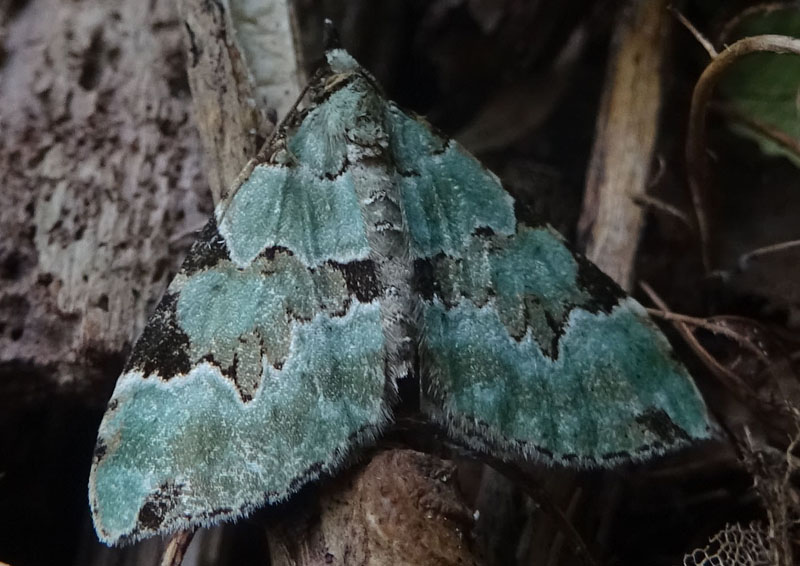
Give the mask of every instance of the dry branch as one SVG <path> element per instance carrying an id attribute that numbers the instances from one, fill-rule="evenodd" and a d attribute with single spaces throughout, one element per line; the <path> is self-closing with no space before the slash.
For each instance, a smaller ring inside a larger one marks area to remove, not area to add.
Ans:
<path id="1" fill-rule="evenodd" d="M 631 289 L 634 278 L 634 259 L 645 212 L 633 201 L 646 192 L 657 134 L 661 104 L 661 78 L 665 48 L 670 24 L 667 0 L 653 2 L 630 1 L 616 27 L 596 130 L 579 229 L 588 257 L 625 289 Z"/>

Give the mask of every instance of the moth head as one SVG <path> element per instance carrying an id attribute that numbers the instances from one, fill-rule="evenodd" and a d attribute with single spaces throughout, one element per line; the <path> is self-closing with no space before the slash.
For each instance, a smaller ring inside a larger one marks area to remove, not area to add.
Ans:
<path id="1" fill-rule="evenodd" d="M 326 90 L 331 90 L 337 85 L 346 80 L 353 74 L 361 71 L 361 67 L 353 57 L 348 52 L 341 48 L 334 48 L 326 51 L 325 57 L 330 70 L 330 74 L 327 79 L 326 84 Z"/>

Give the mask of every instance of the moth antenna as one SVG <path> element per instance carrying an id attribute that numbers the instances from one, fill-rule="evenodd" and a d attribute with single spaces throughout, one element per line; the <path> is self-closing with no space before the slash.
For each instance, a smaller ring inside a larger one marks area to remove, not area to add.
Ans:
<path id="1" fill-rule="evenodd" d="M 325 17 L 323 31 L 323 44 L 325 52 L 340 48 L 341 48 L 341 43 L 339 35 L 334 23 L 331 19 Z"/>

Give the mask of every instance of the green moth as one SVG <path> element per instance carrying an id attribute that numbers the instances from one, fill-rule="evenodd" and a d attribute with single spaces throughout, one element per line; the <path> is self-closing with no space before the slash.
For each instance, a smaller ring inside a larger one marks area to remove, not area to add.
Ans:
<path id="1" fill-rule="evenodd" d="M 263 158 L 254 162 L 218 206 L 137 342 L 101 423 L 89 483 L 91 509 L 99 538 L 111 544 L 237 518 L 264 504 L 283 500 L 320 474 L 335 472 L 347 455 L 374 441 L 392 422 L 392 412 L 399 400 L 398 385 L 409 379 L 422 415 L 439 424 L 458 443 L 506 459 L 537 459 L 585 467 L 640 460 L 712 434 L 707 410 L 691 379 L 642 307 L 588 261 L 572 252 L 553 229 L 525 225 L 497 177 L 459 146 L 385 99 L 374 78 L 340 48 L 327 51 L 326 66 L 311 85 L 306 109 L 292 113 L 274 135 Z"/>

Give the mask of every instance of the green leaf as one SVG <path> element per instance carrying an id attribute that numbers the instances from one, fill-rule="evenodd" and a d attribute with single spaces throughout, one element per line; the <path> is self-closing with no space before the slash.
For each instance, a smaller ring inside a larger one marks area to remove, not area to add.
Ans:
<path id="1" fill-rule="evenodd" d="M 800 155 L 787 144 L 778 142 L 764 131 L 768 129 L 800 146 L 800 56 L 788 54 L 756 53 L 744 57 L 726 72 L 717 89 L 731 111 L 730 127 L 733 131 L 756 142 L 764 154 L 772 156 L 785 156 L 800 168 Z M 728 45 L 744 37 L 766 34 L 777 34 L 800 38 L 800 8 L 795 6 L 776 9 L 755 10 L 740 17 L 722 40 Z"/>

